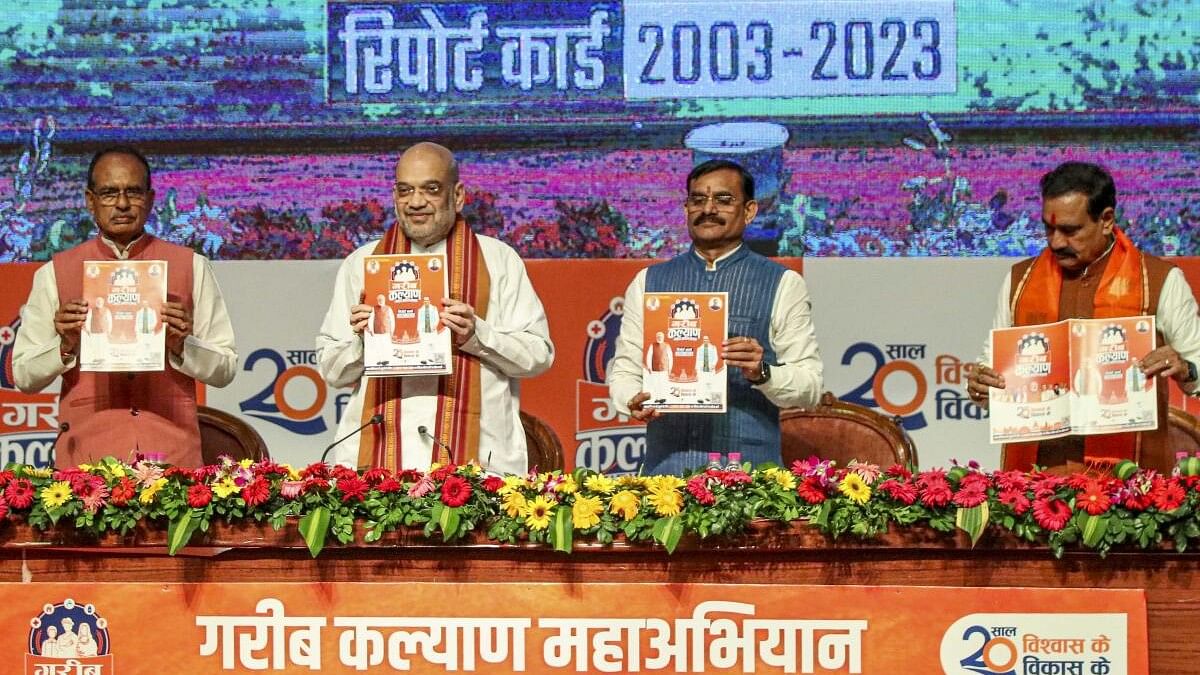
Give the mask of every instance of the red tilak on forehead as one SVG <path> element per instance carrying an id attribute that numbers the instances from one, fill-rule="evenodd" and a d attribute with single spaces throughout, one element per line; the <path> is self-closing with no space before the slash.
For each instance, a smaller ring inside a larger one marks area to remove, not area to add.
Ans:
<path id="1" fill-rule="evenodd" d="M 1050 225 L 1055 226 L 1056 226 L 1057 222 L 1057 217 L 1056 213 L 1051 213 L 1050 216 Z"/>

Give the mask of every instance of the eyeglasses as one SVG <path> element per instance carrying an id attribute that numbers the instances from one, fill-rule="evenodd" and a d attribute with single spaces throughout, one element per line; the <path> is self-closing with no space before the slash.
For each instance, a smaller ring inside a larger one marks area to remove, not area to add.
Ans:
<path id="1" fill-rule="evenodd" d="M 89 189 L 88 192 L 94 195 L 101 204 L 107 206 L 112 206 L 117 204 L 123 194 L 128 202 L 132 204 L 143 204 L 148 198 L 150 192 L 148 189 L 140 187 L 132 187 L 123 189 L 113 188 L 105 188 L 94 191 Z"/>
<path id="2" fill-rule="evenodd" d="M 394 183 L 394 190 L 396 198 L 401 201 L 409 201 L 418 191 L 427 198 L 432 199 L 439 197 L 444 188 L 440 183 L 432 182 L 424 185 L 415 187 L 404 183 Z"/>
<path id="3" fill-rule="evenodd" d="M 737 207 L 738 201 L 732 194 L 719 194 L 710 196 L 697 194 L 693 194 L 688 196 L 685 202 L 685 209 L 693 211 L 704 209 L 711 199 L 716 210 L 721 211 L 732 211 Z"/>

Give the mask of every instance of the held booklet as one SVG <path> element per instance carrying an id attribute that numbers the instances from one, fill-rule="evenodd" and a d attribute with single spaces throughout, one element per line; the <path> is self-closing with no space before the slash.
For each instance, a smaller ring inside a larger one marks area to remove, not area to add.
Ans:
<path id="1" fill-rule="evenodd" d="M 1157 378 L 1147 378 L 1137 365 L 1155 346 L 1155 318 L 1151 316 L 1100 319 L 1073 319 L 1050 324 L 997 329 L 990 332 L 994 367 L 1005 379 L 1006 389 L 992 388 L 989 393 L 991 443 L 1035 441 L 1069 435 L 1088 435 L 1157 429 Z"/>
<path id="2" fill-rule="evenodd" d="M 725 364 L 719 355 L 727 334 L 728 293 L 717 293 L 646 293 L 644 298 L 643 321 L 644 338 L 643 351 L 643 390 L 651 395 L 643 406 L 665 412 L 726 413 L 727 385 Z"/>
<path id="3" fill-rule="evenodd" d="M 366 376 L 441 375 L 451 373 L 451 331 L 441 323 L 439 312 L 442 300 L 448 294 L 445 255 L 399 255 L 368 255 L 364 261 L 364 302 L 373 306 L 373 313 L 364 333 L 364 367 Z"/>
<path id="4" fill-rule="evenodd" d="M 160 260 L 128 260 L 124 261 L 84 261 L 83 266 L 83 298 L 89 307 L 81 335 L 79 361 L 81 370 L 88 372 L 144 372 L 165 370 L 166 327 L 159 314 L 167 296 L 167 262 Z"/>

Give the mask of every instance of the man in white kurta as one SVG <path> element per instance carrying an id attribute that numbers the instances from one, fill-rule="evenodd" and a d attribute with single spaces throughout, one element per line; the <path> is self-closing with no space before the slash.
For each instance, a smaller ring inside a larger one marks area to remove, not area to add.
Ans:
<path id="1" fill-rule="evenodd" d="M 482 404 L 478 456 L 485 469 L 500 473 L 524 473 L 527 469 L 526 441 L 520 419 L 519 379 L 539 375 L 552 365 L 554 353 L 543 306 L 533 288 L 521 259 L 511 247 L 493 238 L 477 235 L 481 252 L 491 280 L 486 319 L 474 315 L 473 308 L 457 302 L 446 305 L 439 317 L 454 333 L 462 351 L 480 358 Z M 445 254 L 446 237 L 462 207 L 464 194 L 453 157 L 444 147 L 422 142 L 406 151 L 397 164 L 395 194 L 398 222 L 411 242 L 411 254 Z M 375 250 L 376 241 L 354 251 L 339 267 L 333 297 L 316 342 L 319 370 L 330 386 L 355 388 L 338 424 L 337 439 L 351 434 L 361 425 L 364 394 L 362 328 L 369 319 L 370 306 L 361 304 L 364 258 Z M 436 455 L 432 439 L 417 429 L 435 430 L 439 376 L 410 376 L 401 381 L 401 417 L 404 421 L 399 433 L 403 469 L 427 470 Z M 353 436 L 334 448 L 331 461 L 351 466 L 358 464 L 359 444 Z"/>
<path id="2" fill-rule="evenodd" d="M 173 368 L 197 380 L 216 387 L 223 387 L 233 380 L 237 367 L 237 356 L 232 325 L 210 261 L 197 253 L 193 256 L 191 333 L 184 338 L 180 355 L 168 350 L 167 356 Z M 51 384 L 56 378 L 77 364 L 76 350 L 66 348 L 55 327 L 55 315 L 61 306 L 53 264 L 47 263 L 35 272 L 29 297 L 21 311 L 22 323 L 14 347 L 14 378 L 19 390 L 30 392 L 40 391 Z M 102 235 L 101 242 L 112 250 L 118 259 L 125 259 L 129 246 L 121 247 Z"/>

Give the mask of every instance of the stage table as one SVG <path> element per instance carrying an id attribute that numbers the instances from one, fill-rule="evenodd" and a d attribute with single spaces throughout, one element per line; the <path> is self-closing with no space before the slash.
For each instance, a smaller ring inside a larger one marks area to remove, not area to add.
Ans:
<path id="1" fill-rule="evenodd" d="M 109 536 L 100 541 L 80 540 L 68 533 L 42 534 L 12 521 L 0 527 L 0 581 L 38 583 L 79 581 L 193 583 L 239 580 L 263 582 L 540 582 L 713 583 L 978 587 L 1144 589 L 1147 599 L 1151 672 L 1165 674 L 1196 672 L 1200 649 L 1193 628 L 1200 619 L 1200 554 L 1161 550 L 1149 552 L 1115 552 L 1103 559 L 1093 553 L 1068 551 L 1060 561 L 1046 549 L 989 532 L 973 550 L 965 537 L 928 531 L 894 531 L 877 540 L 831 539 L 806 526 L 759 523 L 739 538 L 701 540 L 685 537 L 672 555 L 655 546 L 620 542 L 608 547 L 579 543 L 570 555 L 533 545 L 497 545 L 480 537 L 452 546 L 424 538 L 419 531 L 394 532 L 375 543 L 344 546 L 331 544 L 314 560 L 293 524 L 278 532 L 265 525 L 224 525 L 217 523 L 174 557 L 165 554 L 166 529 L 140 529 L 125 537 Z"/>

